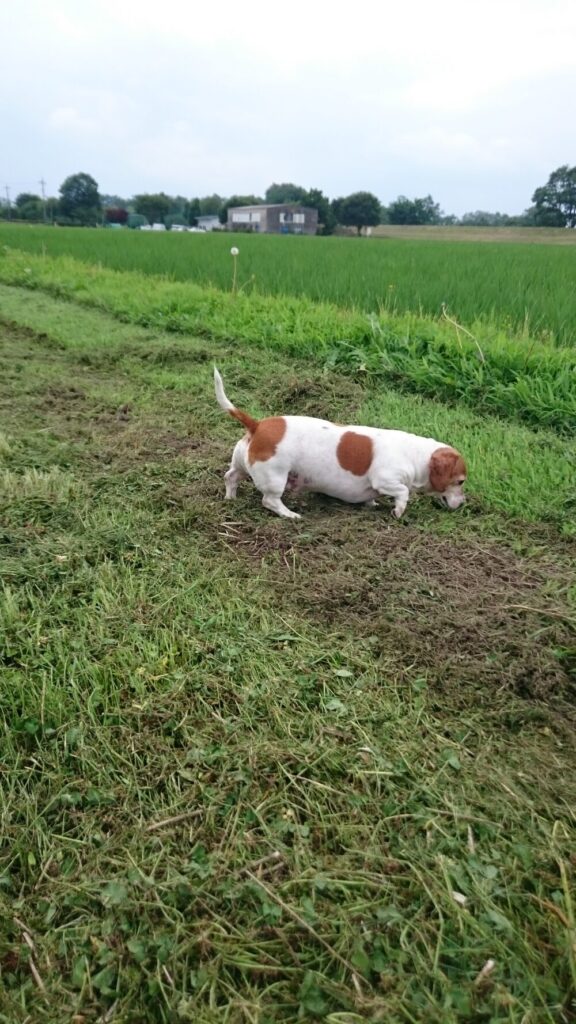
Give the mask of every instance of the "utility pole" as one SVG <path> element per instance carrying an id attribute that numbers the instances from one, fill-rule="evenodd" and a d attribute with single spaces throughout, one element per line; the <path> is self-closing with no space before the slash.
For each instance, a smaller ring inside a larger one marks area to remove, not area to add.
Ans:
<path id="1" fill-rule="evenodd" d="M 8 218 L 10 221 L 11 217 L 11 208 L 10 191 L 10 187 L 7 185 L 5 185 L 6 196 L 7 200 L 8 212 Z"/>
<path id="2" fill-rule="evenodd" d="M 46 181 L 42 178 L 39 182 L 41 186 L 42 191 L 43 209 L 43 219 L 45 223 L 47 220 L 46 202 L 45 189 Z"/>

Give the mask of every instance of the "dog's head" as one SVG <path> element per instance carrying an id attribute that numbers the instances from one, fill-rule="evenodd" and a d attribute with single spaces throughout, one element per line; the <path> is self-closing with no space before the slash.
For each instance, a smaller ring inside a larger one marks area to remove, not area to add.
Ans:
<path id="1" fill-rule="evenodd" d="M 452 510 L 461 506 L 466 499 L 462 489 L 466 479 L 467 471 L 465 462 L 461 455 L 454 449 L 450 447 L 440 447 L 433 452 L 429 462 L 429 492 L 437 496 L 447 508 Z"/>

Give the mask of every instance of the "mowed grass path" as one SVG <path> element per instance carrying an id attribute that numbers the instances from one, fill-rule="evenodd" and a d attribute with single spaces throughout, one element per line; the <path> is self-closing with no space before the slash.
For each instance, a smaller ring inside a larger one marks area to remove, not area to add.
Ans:
<path id="1" fill-rule="evenodd" d="M 150 275 L 165 275 L 173 280 L 228 289 L 232 281 L 231 245 L 239 246 L 238 285 L 244 292 L 283 296 L 300 296 L 366 312 L 415 313 L 440 318 L 445 305 L 450 315 L 474 329 L 481 324 L 530 340 L 536 338 L 571 347 L 576 342 L 576 245 L 538 245 L 386 239 L 240 235 L 225 233 L 187 234 L 0 225 L 0 243 L 36 254 L 65 255 L 121 271 L 131 270 Z"/>
<path id="2" fill-rule="evenodd" d="M 563 527 L 568 491 L 550 493 L 548 472 L 573 449 L 550 435 L 390 391 L 367 392 L 353 380 L 274 353 L 153 332 L 40 295 L 0 288 L 0 324 L 2 619 L 0 874 L 0 1021 L 264 1022 L 324 1019 L 329 1022 L 565 1022 L 574 1017 L 574 753 L 573 544 Z M 296 526 L 267 515 L 249 486 L 234 504 L 223 503 L 222 474 L 238 432 L 212 399 L 211 366 L 217 359 L 231 397 L 257 414 L 288 409 L 360 422 L 389 421 L 460 443 L 471 459 L 470 503 L 453 517 L 423 499 L 412 504 L 404 522 L 391 522 L 386 506 L 370 512 L 309 495 L 298 502 L 304 517 Z"/>

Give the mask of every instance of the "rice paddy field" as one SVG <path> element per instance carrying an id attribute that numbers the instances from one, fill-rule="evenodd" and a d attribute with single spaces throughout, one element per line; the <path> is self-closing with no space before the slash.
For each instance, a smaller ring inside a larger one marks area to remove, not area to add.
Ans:
<path id="1" fill-rule="evenodd" d="M 267 1024 L 323 1021 L 327 1024 L 572 1024 L 576 1019 L 576 585 L 576 421 L 573 254 L 571 246 L 384 240 L 238 238 L 238 287 L 233 288 L 231 238 L 0 226 L 0 1024 Z M 233 502 L 223 502 L 223 474 L 239 431 L 213 400 L 212 363 L 217 362 L 231 398 L 255 415 L 289 412 L 410 430 L 456 445 L 469 462 L 468 503 L 453 515 L 421 496 L 396 523 L 385 500 L 375 509 L 358 508 L 307 493 L 285 499 L 304 516 L 297 524 L 269 515 L 248 483 Z M 382 300 L 383 285 L 396 287 L 403 298 Z"/>
<path id="2" fill-rule="evenodd" d="M 239 245 L 238 285 L 245 291 L 269 295 L 292 295 L 370 312 L 417 313 L 438 318 L 444 305 L 450 314 L 471 328 L 478 320 L 514 335 L 543 339 L 557 345 L 573 345 L 576 335 L 576 245 L 457 242 L 415 239 L 409 235 L 378 239 L 310 238 L 237 235 L 232 240 Z M 231 235 L 218 233 L 192 234 L 16 226 L 0 225 L 0 243 L 34 253 L 67 256 L 119 270 L 129 270 L 228 289 L 232 280 Z"/>

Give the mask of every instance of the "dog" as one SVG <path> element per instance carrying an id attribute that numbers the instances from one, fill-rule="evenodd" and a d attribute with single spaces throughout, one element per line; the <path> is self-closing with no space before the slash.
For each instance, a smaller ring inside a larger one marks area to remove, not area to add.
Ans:
<path id="1" fill-rule="evenodd" d="M 467 476 L 466 463 L 458 451 L 442 442 L 397 430 L 360 426 L 343 426 L 317 418 L 295 415 L 267 417 L 259 421 L 234 406 L 226 396 L 221 375 L 214 366 L 215 394 L 220 407 L 242 423 L 246 430 L 245 436 L 235 445 L 230 466 L 225 475 L 226 499 L 235 499 L 239 482 L 250 478 L 261 493 L 263 507 L 283 517 L 297 519 L 302 517 L 283 504 L 282 497 L 287 489 L 295 493 L 303 489 L 326 494 L 346 502 L 375 505 L 378 497 L 384 495 L 394 499 L 393 515 L 398 519 L 404 514 L 411 492 L 423 492 L 437 497 L 447 509 L 455 510 L 466 500 L 462 489 Z"/>

